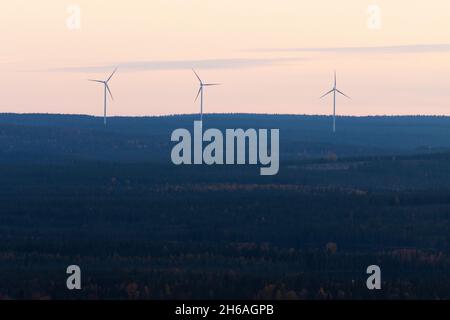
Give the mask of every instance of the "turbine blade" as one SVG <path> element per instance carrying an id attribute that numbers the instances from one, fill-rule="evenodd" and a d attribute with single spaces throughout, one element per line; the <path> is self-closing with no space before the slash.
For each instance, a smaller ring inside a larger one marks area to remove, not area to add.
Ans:
<path id="1" fill-rule="evenodd" d="M 202 90 L 202 87 L 200 87 L 196 97 L 194 101 L 195 102 L 196 102 Z"/>
<path id="2" fill-rule="evenodd" d="M 112 100 L 114 100 L 113 96 L 109 87 L 107 83 L 105 83 L 106 88 Z"/>
<path id="3" fill-rule="evenodd" d="M 351 99 L 351 98 L 342 92 L 340 90 L 336 89 L 337 92 L 343 95 L 349 99 Z"/>
<path id="4" fill-rule="evenodd" d="M 200 83 L 201 84 L 203 84 L 202 80 L 200 78 L 194 69 L 192 69 L 192 70 L 196 76 Z"/>
<path id="5" fill-rule="evenodd" d="M 104 83 L 104 81 L 98 80 L 88 79 L 88 81 L 96 82 L 103 83 Z"/>
<path id="6" fill-rule="evenodd" d="M 326 96 L 334 91 L 334 89 L 333 89 L 329 91 L 323 95 L 318 99 L 320 99 Z"/>
<path id="7" fill-rule="evenodd" d="M 336 75 L 336 71 L 334 71 L 334 88 L 336 88 L 337 82 Z"/>
<path id="8" fill-rule="evenodd" d="M 214 83 L 210 84 L 203 84 L 203 86 L 213 86 L 222 85 L 219 83 Z"/>
<path id="9" fill-rule="evenodd" d="M 117 66 L 112 73 L 108 78 L 106 81 L 107 82 L 111 79 L 116 72 L 118 68 Z"/>

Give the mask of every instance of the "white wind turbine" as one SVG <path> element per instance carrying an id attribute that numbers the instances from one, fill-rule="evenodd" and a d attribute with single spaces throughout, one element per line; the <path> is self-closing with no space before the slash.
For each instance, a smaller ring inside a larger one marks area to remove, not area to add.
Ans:
<path id="1" fill-rule="evenodd" d="M 204 87 L 208 86 L 212 86 L 221 85 L 217 83 L 203 83 L 203 82 L 193 68 L 193 71 L 199 81 L 200 85 L 199 90 L 195 99 L 196 102 L 200 94 L 200 120 L 202 124 L 203 112 L 203 91 Z"/>
<path id="2" fill-rule="evenodd" d="M 334 73 L 334 84 L 333 88 L 322 96 L 319 98 L 322 98 L 326 96 L 331 93 L 333 93 L 333 134 L 336 130 L 336 92 L 341 94 L 346 97 L 350 99 L 351 98 L 339 90 L 337 89 L 336 76 L 336 70 Z"/>
<path id="3" fill-rule="evenodd" d="M 104 124 L 106 127 L 106 122 L 107 122 L 106 118 L 107 114 L 107 92 L 108 92 L 112 100 L 114 100 L 110 89 L 108 85 L 108 83 L 111 79 L 117 70 L 117 67 L 116 67 L 110 76 L 105 80 L 95 80 L 89 79 L 89 81 L 91 81 L 101 83 L 104 85 Z"/>

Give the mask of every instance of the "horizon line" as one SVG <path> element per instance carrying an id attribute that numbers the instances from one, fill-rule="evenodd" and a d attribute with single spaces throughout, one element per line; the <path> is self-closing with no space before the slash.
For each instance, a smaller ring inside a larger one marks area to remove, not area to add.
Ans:
<path id="1" fill-rule="evenodd" d="M 227 113 L 204 113 L 204 116 L 227 115 L 234 115 L 238 116 L 242 115 L 269 116 L 281 116 L 304 117 L 333 117 L 333 115 L 323 114 L 305 114 L 283 113 L 231 113 L 233 112 Z M 34 115 L 39 116 L 61 116 L 74 117 L 78 116 L 80 117 L 103 118 L 103 115 L 97 115 L 77 113 L 56 113 L 34 112 L 0 112 L 0 116 L 14 115 L 25 116 L 30 116 Z M 426 114 L 378 114 L 374 115 L 336 115 L 336 117 L 345 118 L 359 118 L 396 117 L 429 117 L 450 118 L 450 115 Z M 145 118 L 184 117 L 198 116 L 198 113 L 180 113 L 178 114 L 146 115 L 113 115 L 107 117 L 109 118 Z"/>

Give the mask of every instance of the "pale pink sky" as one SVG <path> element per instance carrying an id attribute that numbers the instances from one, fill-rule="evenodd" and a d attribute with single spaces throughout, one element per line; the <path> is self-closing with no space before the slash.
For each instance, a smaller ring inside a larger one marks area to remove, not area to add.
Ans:
<path id="1" fill-rule="evenodd" d="M 87 81 L 88 78 L 105 78 L 118 63 L 121 67 L 110 84 L 115 100 L 109 104 L 109 115 L 155 115 L 199 112 L 194 100 L 198 83 L 189 68 L 194 67 L 205 81 L 223 83 L 220 87 L 208 88 L 205 98 L 205 112 L 233 112 L 327 114 L 331 113 L 331 100 L 317 98 L 331 88 L 333 69 L 338 71 L 338 87 L 353 98 L 338 100 L 338 113 L 348 115 L 405 114 L 450 114 L 450 2 L 446 0 L 341 0 L 244 0 L 135 0 L 123 1 L 89 0 L 16 0 L 0 4 L 0 112 L 30 112 L 75 113 L 98 115 L 102 113 L 102 86 Z M 367 7 L 376 3 L 381 9 L 381 30 L 367 28 Z M 80 7 L 81 26 L 80 30 L 69 30 L 65 22 L 71 14 L 66 11 L 71 4 Z"/>

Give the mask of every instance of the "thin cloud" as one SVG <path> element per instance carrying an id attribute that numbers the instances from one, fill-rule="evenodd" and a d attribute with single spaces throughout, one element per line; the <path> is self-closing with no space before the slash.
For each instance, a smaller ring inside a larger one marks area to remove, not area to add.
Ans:
<path id="1" fill-rule="evenodd" d="M 450 44 L 417 44 L 415 45 L 408 45 L 386 46 L 379 46 L 357 47 L 317 47 L 295 48 L 266 48 L 251 50 L 249 51 L 258 52 L 319 52 L 342 53 L 374 53 L 387 54 L 410 53 L 429 53 L 450 52 Z"/>
<path id="2" fill-rule="evenodd" d="M 181 70 L 194 68 L 203 69 L 231 69 L 257 67 L 276 65 L 281 65 L 306 60 L 303 58 L 284 58 L 250 59 L 221 59 L 199 60 L 189 60 L 145 61 L 135 62 L 119 63 L 121 70 L 137 71 L 156 70 Z M 88 73 L 109 71 L 117 65 L 109 65 L 75 67 L 57 68 L 49 69 L 49 71 L 58 72 L 84 72 Z"/>

